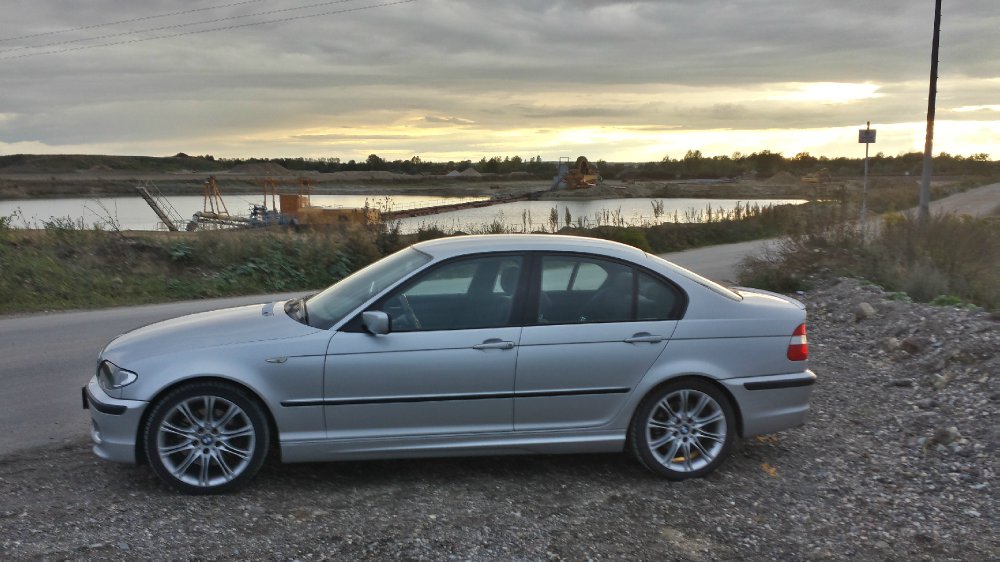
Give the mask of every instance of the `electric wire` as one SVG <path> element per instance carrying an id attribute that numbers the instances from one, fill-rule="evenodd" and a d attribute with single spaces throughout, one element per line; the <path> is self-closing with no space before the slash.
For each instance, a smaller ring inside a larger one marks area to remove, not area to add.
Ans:
<path id="1" fill-rule="evenodd" d="M 265 11 L 186 23 L 174 24 L 142 29 L 54 42 L 31 46 L 23 46 L 4 50 L 0 50 L 0 56 L 17 51 L 32 49 L 40 49 L 87 42 L 92 41 L 98 41 L 151 32 L 158 32 L 196 26 L 277 14 L 322 7 L 331 5 L 348 3 L 356 0 L 329 0 L 329 1 L 306 5 Z"/>
<path id="2" fill-rule="evenodd" d="M 19 54 L 4 56 L 0 56 L 0 61 L 63 53 L 104 47 L 138 43 L 162 39 L 166 39 L 227 30 L 246 28 L 274 23 L 282 23 L 316 17 L 356 12 L 411 3 L 418 0 L 399 0 L 395 1 L 357 7 L 275 19 L 190 31 L 119 41 L 71 47 L 60 49 Z M 338 4 L 351 0 L 338 0 Z M 207 22 L 199 22 L 203 24 Z"/>
<path id="3" fill-rule="evenodd" d="M 5 42 L 67 33 L 88 30 L 117 25 L 189 14 L 262 2 L 267 0 L 243 0 L 243 1 L 220 5 L 201 8 L 177 11 L 169 13 L 146 16 L 110 22 L 57 30 L 27 34 L 13 37 L 0 38 L 0 42 Z"/>

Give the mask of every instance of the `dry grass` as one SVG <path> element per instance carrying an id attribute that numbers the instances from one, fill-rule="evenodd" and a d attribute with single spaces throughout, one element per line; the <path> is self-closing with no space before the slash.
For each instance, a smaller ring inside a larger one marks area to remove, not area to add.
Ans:
<path id="1" fill-rule="evenodd" d="M 996 216 L 980 219 L 945 214 L 932 216 L 925 224 L 907 214 L 893 214 L 887 216 L 877 232 L 868 232 L 846 224 L 828 229 L 818 234 L 794 237 L 772 255 L 745 261 L 740 276 L 740 283 L 787 292 L 807 288 L 809 275 L 819 274 L 861 277 L 921 302 L 972 303 L 990 309 L 1000 309 L 1000 220 Z"/>

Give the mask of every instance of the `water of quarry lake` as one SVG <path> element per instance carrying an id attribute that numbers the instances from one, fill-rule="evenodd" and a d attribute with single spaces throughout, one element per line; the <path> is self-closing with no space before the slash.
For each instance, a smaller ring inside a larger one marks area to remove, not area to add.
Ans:
<path id="1" fill-rule="evenodd" d="M 649 225 L 670 222 L 704 222 L 711 216 L 717 218 L 747 207 L 806 203 L 801 199 L 753 199 L 645 198 L 618 198 L 593 200 L 517 201 L 477 208 L 463 209 L 425 216 L 400 219 L 400 230 L 405 233 L 414 232 L 421 228 L 438 228 L 444 231 L 481 232 L 501 224 L 505 230 L 514 232 L 550 230 L 553 208 L 558 216 L 557 228 L 566 225 L 567 211 L 572 224 L 587 227 L 603 225 Z M 17 228 L 44 228 L 45 224 L 54 220 L 71 222 L 74 226 L 108 228 L 116 227 L 123 230 L 164 230 L 163 225 L 144 200 L 137 197 L 70 198 L 0 201 L 0 217 L 11 217 L 11 226 Z M 326 207 L 356 208 L 364 206 L 366 202 L 373 207 L 397 210 L 483 200 L 483 197 L 446 197 L 399 195 L 376 196 L 352 195 L 313 195 L 311 204 Z M 167 198 L 184 225 L 195 212 L 203 210 L 203 198 L 199 196 L 172 196 Z M 250 205 L 262 203 L 260 195 L 226 195 L 227 210 L 234 215 L 249 215 Z"/>

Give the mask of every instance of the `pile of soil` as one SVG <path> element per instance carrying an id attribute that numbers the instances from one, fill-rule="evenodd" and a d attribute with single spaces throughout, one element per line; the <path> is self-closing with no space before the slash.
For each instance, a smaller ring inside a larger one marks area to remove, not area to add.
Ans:
<path id="1" fill-rule="evenodd" d="M 394 180 L 407 178 L 408 176 L 401 174 L 397 174 L 386 171 L 340 171 L 323 176 L 335 181 L 353 181 Z"/>
<path id="2" fill-rule="evenodd" d="M 800 183 L 800 179 L 787 172 L 782 171 L 774 175 L 767 180 L 767 183 L 774 185 L 792 185 Z"/>
<path id="3" fill-rule="evenodd" d="M 295 175 L 286 168 L 276 163 L 247 163 L 240 164 L 227 171 L 231 174 L 267 176 Z"/>

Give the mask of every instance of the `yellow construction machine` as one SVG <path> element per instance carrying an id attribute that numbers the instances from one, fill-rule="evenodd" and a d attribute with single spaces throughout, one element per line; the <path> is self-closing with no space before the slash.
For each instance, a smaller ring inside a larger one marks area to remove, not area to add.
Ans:
<path id="1" fill-rule="evenodd" d="M 802 176 L 800 182 L 808 184 L 823 184 L 828 183 L 831 179 L 831 174 L 827 168 L 822 168 L 816 172 L 810 173 Z"/>
<path id="2" fill-rule="evenodd" d="M 571 190 L 595 187 L 601 180 L 597 166 L 589 162 L 585 156 L 579 156 L 571 169 L 569 165 L 569 159 L 566 157 L 560 157 L 558 175 L 554 178 L 551 189 L 567 189 Z"/>

